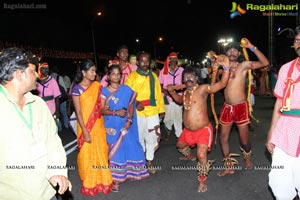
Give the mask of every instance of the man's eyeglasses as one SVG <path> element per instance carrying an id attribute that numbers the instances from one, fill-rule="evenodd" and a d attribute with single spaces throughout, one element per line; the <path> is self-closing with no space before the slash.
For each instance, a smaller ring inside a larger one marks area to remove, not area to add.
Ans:
<path id="1" fill-rule="evenodd" d="M 300 38 L 296 39 L 294 39 L 294 43 L 296 43 L 300 44 Z"/>

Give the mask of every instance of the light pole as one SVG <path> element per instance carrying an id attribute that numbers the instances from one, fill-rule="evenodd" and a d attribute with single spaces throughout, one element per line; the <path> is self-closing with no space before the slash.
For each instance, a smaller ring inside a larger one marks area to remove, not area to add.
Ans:
<path id="1" fill-rule="evenodd" d="M 96 47 L 94 33 L 94 22 L 97 17 L 102 15 L 102 13 L 100 12 L 98 12 L 97 15 L 94 16 L 90 23 L 92 37 L 93 51 L 94 55 L 95 65 L 97 68 L 97 56 Z"/>
<path id="2" fill-rule="evenodd" d="M 163 37 L 159 36 L 161 37 L 158 37 L 158 38 L 154 40 L 153 48 L 154 54 L 154 58 L 156 61 L 157 53 L 157 42 L 162 42 L 164 40 Z"/>

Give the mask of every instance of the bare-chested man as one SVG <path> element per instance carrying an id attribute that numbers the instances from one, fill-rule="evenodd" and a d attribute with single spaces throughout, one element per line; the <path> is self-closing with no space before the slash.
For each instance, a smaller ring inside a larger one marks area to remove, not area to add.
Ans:
<path id="1" fill-rule="evenodd" d="M 251 169 L 253 166 L 251 160 L 251 145 L 248 138 L 248 125 L 250 122 L 250 117 L 249 106 L 247 101 L 247 97 L 245 89 L 246 81 L 248 70 L 260 68 L 268 65 L 269 61 L 260 50 L 251 43 L 247 38 L 243 38 L 243 47 L 238 43 L 230 43 L 226 48 L 226 54 L 229 58 L 230 62 L 230 77 L 227 85 L 224 91 L 224 95 L 225 101 L 220 113 L 221 134 L 220 139 L 224 158 L 224 162 L 225 170 L 219 173 L 218 172 L 218 176 L 223 176 L 227 174 L 233 174 L 234 172 L 233 166 L 237 164 L 237 160 L 236 160 L 231 156 L 229 148 L 229 138 L 231 130 L 233 123 L 237 125 L 239 133 L 240 143 L 241 143 L 240 148 L 242 152 L 246 170 L 247 169 Z M 250 49 L 257 57 L 259 61 L 244 61 L 240 63 L 238 60 L 241 54 L 241 47 Z"/>
<path id="2" fill-rule="evenodd" d="M 207 98 L 209 94 L 214 93 L 225 87 L 228 81 L 230 68 L 229 65 L 229 58 L 223 55 L 219 55 L 213 67 L 216 68 L 222 65 L 225 70 L 220 81 L 212 85 L 206 84 L 201 84 L 202 82 L 200 72 L 195 68 L 187 66 L 183 72 L 183 81 L 186 87 L 183 96 L 178 95 L 173 89 L 177 87 L 169 84 L 168 90 L 176 102 L 183 103 L 184 108 L 183 119 L 184 125 L 185 127 L 177 143 L 177 147 L 181 153 L 187 157 L 191 156 L 191 151 L 190 146 L 194 146 L 197 145 L 197 151 L 198 165 L 197 163 L 199 185 L 198 192 L 204 192 L 207 190 L 206 179 L 211 168 L 211 163 L 207 159 L 207 154 L 211 147 L 213 139 L 213 128 L 209 120 L 207 108 Z"/>

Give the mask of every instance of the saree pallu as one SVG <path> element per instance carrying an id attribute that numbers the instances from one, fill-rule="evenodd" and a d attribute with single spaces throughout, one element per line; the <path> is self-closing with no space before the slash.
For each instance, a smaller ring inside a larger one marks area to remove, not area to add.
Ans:
<path id="1" fill-rule="evenodd" d="M 125 125 L 128 115 L 123 118 L 119 116 L 111 116 L 105 115 L 104 118 L 107 137 L 107 142 L 109 146 L 109 160 L 111 172 L 114 180 L 120 182 L 124 182 L 127 180 L 140 180 L 144 178 L 149 177 L 148 171 L 145 166 L 145 158 L 143 150 L 139 140 L 136 111 L 135 102 L 136 93 L 131 90 L 128 86 L 124 85 L 120 85 L 119 89 L 115 92 L 111 93 L 107 88 L 103 88 L 101 97 L 106 100 L 106 105 L 109 105 L 110 110 L 117 110 L 127 108 L 125 109 L 129 110 L 129 106 L 133 106 L 134 112 L 132 118 L 132 123 L 127 133 L 122 131 Z"/>
<path id="2" fill-rule="evenodd" d="M 88 196 L 94 196 L 101 192 L 107 194 L 111 191 L 112 183 L 112 176 L 109 168 L 108 159 L 108 146 L 106 142 L 106 134 L 104 126 L 104 120 L 100 113 L 101 107 L 101 98 L 100 100 L 101 85 L 95 81 L 80 95 L 80 105 L 83 119 L 84 123 L 90 134 L 91 138 L 91 143 L 87 143 L 83 141 L 83 137 L 82 130 L 78 122 L 77 126 L 78 132 L 77 139 L 78 137 L 78 143 L 79 151 L 77 160 L 78 164 L 78 168 L 79 176 L 82 182 L 81 193 Z"/>

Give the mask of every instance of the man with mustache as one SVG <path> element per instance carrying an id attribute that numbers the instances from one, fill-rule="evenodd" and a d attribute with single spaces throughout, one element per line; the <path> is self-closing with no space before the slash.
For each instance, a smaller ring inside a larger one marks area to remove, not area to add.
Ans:
<path id="1" fill-rule="evenodd" d="M 136 101 L 137 101 L 136 109 L 137 111 L 137 119 L 139 136 L 139 140 L 144 150 L 147 162 L 147 166 L 150 174 L 156 174 L 156 169 L 153 165 L 154 155 L 159 146 L 161 136 L 159 119 L 164 117 L 165 111 L 163 97 L 161 91 L 161 86 L 159 80 L 157 76 L 150 68 L 151 57 L 150 53 L 143 51 L 137 53 L 137 70 L 130 73 L 127 78 L 126 83 L 129 87 L 137 93 Z"/>
<path id="2" fill-rule="evenodd" d="M 299 169 L 300 163 L 300 117 L 300 72 L 300 26 L 296 26 L 294 33 L 295 33 L 293 46 L 298 57 L 295 59 L 283 65 L 280 69 L 274 92 L 274 96 L 277 98 L 275 104 L 270 129 L 269 128 L 266 144 L 267 149 L 272 155 L 272 163 L 271 170 L 269 174 L 269 184 L 275 197 L 279 200 L 288 199 L 294 199 L 300 191 L 300 173 Z"/>
<path id="3" fill-rule="evenodd" d="M 221 80 L 212 85 L 206 84 L 203 83 L 199 69 L 192 67 L 186 67 L 183 72 L 183 82 L 187 88 L 181 96 L 174 90 L 182 88 L 170 84 L 167 88 L 169 93 L 176 102 L 184 105 L 183 118 L 184 128 L 179 138 L 176 146 L 183 155 L 190 158 L 191 152 L 190 147 L 197 145 L 197 153 L 198 165 L 197 163 L 199 185 L 198 192 L 205 192 L 207 189 L 206 181 L 208 174 L 211 169 L 211 161 L 208 161 L 207 154 L 210 150 L 213 139 L 213 128 L 208 116 L 207 105 L 207 99 L 209 95 L 218 91 L 225 87 L 228 81 L 229 75 L 229 58 L 223 55 L 219 55 L 213 67 L 213 68 L 217 68 L 222 64 L 224 71 Z"/>
<path id="4" fill-rule="evenodd" d="M 225 101 L 221 109 L 220 114 L 221 133 L 220 136 L 221 145 L 224 158 L 224 164 L 225 170 L 218 173 L 218 176 L 223 176 L 234 173 L 234 166 L 238 162 L 233 158 L 234 154 L 230 154 L 229 140 L 232 127 L 234 123 L 238 128 L 240 143 L 240 149 L 242 153 L 246 169 L 251 169 L 253 166 L 251 160 L 252 151 L 251 150 L 251 144 L 248 138 L 250 118 L 249 105 L 247 101 L 246 88 L 245 90 L 248 71 L 260 68 L 269 65 L 269 61 L 260 50 L 256 47 L 246 38 L 242 38 L 243 44 L 232 42 L 226 46 L 226 54 L 230 61 L 230 77 L 227 85 L 224 91 L 224 95 Z M 259 61 L 247 61 L 239 62 L 239 58 L 241 55 L 241 47 L 250 49 L 255 54 Z"/>
<path id="5" fill-rule="evenodd" d="M 180 135 L 182 131 L 182 105 L 178 105 L 171 97 L 168 93 L 167 89 L 167 85 L 171 84 L 172 85 L 181 85 L 182 83 L 182 73 L 184 69 L 179 64 L 177 53 L 173 52 L 171 52 L 167 58 L 164 64 L 163 70 L 160 71 L 159 78 L 161 84 L 163 95 L 164 93 L 165 110 L 166 112 L 163 121 L 167 130 L 166 140 L 168 140 L 171 134 L 172 128 L 173 125 L 174 127 L 174 131 L 177 138 L 179 138 Z M 196 157 L 186 158 L 184 156 L 183 160 L 190 159 L 194 158 Z M 182 92 L 179 91 L 179 95 L 182 95 Z"/>

